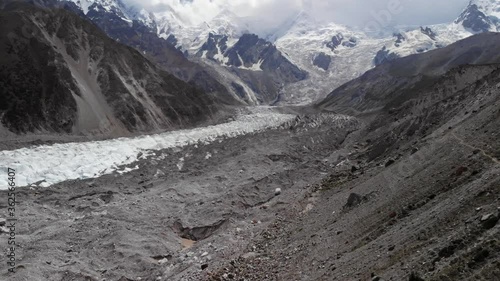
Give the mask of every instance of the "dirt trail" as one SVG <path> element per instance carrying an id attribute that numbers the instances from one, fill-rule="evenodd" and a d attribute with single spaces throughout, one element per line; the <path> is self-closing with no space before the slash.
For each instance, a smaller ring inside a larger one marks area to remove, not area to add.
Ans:
<path id="1" fill-rule="evenodd" d="M 473 150 L 479 150 L 482 154 L 483 155 L 491 160 L 497 164 L 500 164 L 500 160 L 489 154 L 484 150 L 478 147 L 471 145 L 461 138 L 457 136 L 455 132 L 452 132 L 451 135 L 454 138 L 459 141 L 460 144 L 467 147 L 471 148 Z"/>

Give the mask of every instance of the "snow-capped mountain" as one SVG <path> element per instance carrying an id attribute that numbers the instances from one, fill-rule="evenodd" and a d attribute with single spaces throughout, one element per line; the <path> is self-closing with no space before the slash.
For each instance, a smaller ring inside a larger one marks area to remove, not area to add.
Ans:
<path id="1" fill-rule="evenodd" d="M 229 46 L 235 45 L 240 36 L 246 33 L 249 33 L 248 25 L 232 12 L 224 8 L 219 14 L 209 21 L 196 25 L 192 25 L 184 21 L 178 16 L 177 17 L 175 12 L 169 12 L 155 13 L 154 15 L 157 20 L 159 28 L 158 31 L 158 35 L 163 38 L 167 38 L 170 36 L 175 36 L 178 46 L 189 53 L 194 55 L 200 51 L 204 44 L 214 39 L 210 37 L 215 34 L 219 37 L 225 37 L 230 41 L 226 43 Z"/>
<path id="2" fill-rule="evenodd" d="M 85 15 L 89 14 L 90 12 L 97 11 L 111 13 L 130 23 L 135 20 L 140 22 L 149 27 L 154 28 L 156 24 L 155 20 L 152 14 L 148 12 L 144 9 L 140 9 L 135 7 L 129 7 L 124 4 L 121 0 L 67 0 L 67 1 L 75 3 L 77 7 L 79 7 Z"/>
<path id="3" fill-rule="evenodd" d="M 273 103 L 284 85 L 305 79 L 308 74 L 292 63 L 271 43 L 251 33 L 246 22 L 228 9 L 223 9 L 211 20 L 194 25 L 171 7 L 168 7 L 161 12 L 150 13 L 142 9 L 127 6 L 119 0 L 71 0 L 83 13 L 113 38 L 138 49 L 161 64 L 166 66 L 168 71 L 173 71 L 180 78 L 188 81 L 192 80 L 206 90 L 213 92 L 213 82 L 206 86 L 203 81 L 207 76 L 194 75 L 185 67 L 179 68 L 175 66 L 180 63 L 181 58 L 169 58 L 169 56 L 179 56 L 169 49 L 167 55 L 163 50 L 171 48 L 176 49 L 181 54 L 193 61 L 204 66 L 225 88 L 232 98 L 248 104 Z"/>
<path id="4" fill-rule="evenodd" d="M 308 79 L 292 84 L 287 85 L 282 92 L 281 100 L 286 103 L 300 104 L 309 103 L 322 98 L 327 93 L 345 83 L 359 76 L 371 68 L 396 58 L 424 52 L 448 45 L 477 33 L 498 31 L 498 17 L 500 9 L 500 1 L 491 0 L 473 0 L 463 11 L 454 22 L 429 26 L 407 27 L 402 27 L 391 36 L 383 38 L 376 38 L 358 29 L 333 23 L 319 24 L 310 19 L 305 12 L 300 14 L 286 34 L 277 39 L 276 44 L 278 48 L 288 55 L 291 61 L 310 74 Z"/>
<path id="5" fill-rule="evenodd" d="M 144 26 L 150 31 L 182 51 L 188 58 L 211 68 L 223 83 L 235 97 L 250 103 L 260 102 L 267 103 L 271 101 L 296 104 L 310 103 L 323 97 L 333 89 L 359 76 L 371 68 L 396 58 L 440 48 L 477 33 L 500 30 L 500 0 L 472 0 L 454 22 L 428 26 L 415 26 L 392 28 L 396 32 L 384 31 L 391 35 L 380 38 L 367 33 L 360 29 L 334 23 L 319 23 L 304 10 L 278 26 L 269 29 L 268 33 L 261 38 L 252 34 L 251 25 L 248 21 L 225 9 L 212 19 L 197 25 L 192 24 L 171 7 L 161 12 L 150 13 L 144 10 L 126 6 L 119 0 L 70 0 L 77 4 L 85 14 L 99 9 L 114 14 L 131 25 L 136 22 Z"/>
<path id="6" fill-rule="evenodd" d="M 493 11 L 493 8 L 484 1 L 482 0 L 476 2 L 471 2 L 467 8 L 466 8 L 455 22 L 456 23 L 461 25 L 469 31 L 473 33 L 478 33 L 492 31 L 496 31 L 496 25 L 494 22 L 493 18 L 487 15 L 487 11 Z"/>

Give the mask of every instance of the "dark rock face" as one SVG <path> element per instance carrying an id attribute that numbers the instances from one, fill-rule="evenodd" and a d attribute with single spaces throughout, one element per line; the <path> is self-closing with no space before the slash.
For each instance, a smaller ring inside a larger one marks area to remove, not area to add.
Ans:
<path id="1" fill-rule="evenodd" d="M 280 89 L 284 83 L 293 83 L 305 79 L 308 74 L 292 63 L 271 43 L 253 34 L 244 34 L 235 45 L 227 49 L 224 54 L 227 59 L 226 66 L 231 66 L 233 72 L 237 74 L 252 90 L 260 95 L 258 98 L 261 102 L 268 102 L 276 99 Z M 255 68 L 255 71 L 240 68 Z"/>
<path id="2" fill-rule="evenodd" d="M 406 38 L 400 33 L 394 33 L 393 36 L 396 37 L 395 46 L 398 47 L 400 46 L 402 42 L 406 40 Z"/>
<path id="3" fill-rule="evenodd" d="M 263 39 L 254 34 L 245 34 L 231 47 L 227 46 L 228 38 L 226 35 L 221 35 L 210 33 L 207 40 L 196 54 L 197 57 L 205 57 L 230 69 L 231 72 L 236 75 L 254 92 L 258 95 L 257 100 L 262 103 L 271 102 L 277 98 L 280 89 L 286 83 L 292 83 L 305 79 L 307 74 L 292 63 L 270 42 Z M 249 101 L 243 86 L 237 83 L 231 83 L 227 85 L 238 96 L 245 102 Z"/>
<path id="4" fill-rule="evenodd" d="M 156 26 L 146 26 L 140 22 L 135 21 L 131 24 L 127 22 L 120 17 L 122 11 L 116 10 L 108 11 L 99 4 L 95 3 L 90 7 L 87 15 L 84 15 L 80 9 L 72 2 L 60 2 L 56 0 L 33 0 L 33 4 L 44 7 L 53 8 L 57 7 L 66 9 L 86 19 L 90 20 L 105 32 L 110 37 L 122 43 L 135 48 L 141 52 L 145 52 L 147 56 L 156 62 L 165 70 L 171 73 L 182 80 L 193 83 L 207 92 L 212 93 L 220 97 L 223 102 L 234 103 L 228 93 L 227 89 L 220 83 L 204 68 L 197 64 L 190 61 L 186 58 L 188 54 L 176 47 L 178 39 L 171 35 L 166 39 L 159 38 L 155 31 Z"/>
<path id="5" fill-rule="evenodd" d="M 250 67 L 254 64 L 258 63 L 267 53 L 271 47 L 271 43 L 265 41 L 254 34 L 244 34 L 238 41 L 234 46 L 229 49 L 226 55 L 229 58 L 228 65 L 232 66 L 241 67 L 241 66 Z"/>
<path id="6" fill-rule="evenodd" d="M 189 125 L 206 120 L 216 109 L 212 99 L 192 86 L 159 69 L 134 49 L 123 45 L 111 39 L 91 23 L 70 12 L 60 9 L 41 9 L 28 5 L 15 5 L 0 12 L 3 21 L 0 27 L 0 113 L 2 124 L 14 133 L 36 132 L 87 133 L 153 131 Z M 18 32 L 23 27 L 28 32 Z"/>
<path id="7" fill-rule="evenodd" d="M 313 63 L 316 66 L 323 69 L 324 71 L 328 70 L 332 59 L 331 60 L 331 56 L 328 55 L 323 52 L 321 52 L 314 58 Z"/>
<path id="8" fill-rule="evenodd" d="M 488 32 L 493 25 L 492 21 L 482 12 L 481 12 L 476 4 L 470 4 L 467 9 L 463 12 L 455 22 L 457 24 L 461 23 L 464 27 L 473 31 L 477 33 Z"/>
<path id="9" fill-rule="evenodd" d="M 373 61 L 374 65 L 377 66 L 382 64 L 388 62 L 392 61 L 400 57 L 399 56 L 398 54 L 392 53 L 388 50 L 387 50 L 385 46 L 379 51 L 378 51 Z"/>
<path id="10" fill-rule="evenodd" d="M 334 50 L 341 45 L 344 39 L 344 37 L 343 35 L 339 33 L 339 34 L 333 36 L 331 40 L 332 41 L 327 42 L 326 45 L 329 48 L 333 51 Z"/>
<path id="11" fill-rule="evenodd" d="M 416 51 L 418 53 L 422 53 L 428 51 L 428 49 L 426 48 L 417 48 Z"/>
<path id="12" fill-rule="evenodd" d="M 342 45 L 342 46 L 350 48 L 355 47 L 357 44 L 357 39 L 353 37 L 349 38 L 349 40 L 345 40 L 345 38 L 343 34 L 339 33 L 338 34 L 333 36 L 331 40 L 331 41 L 326 42 L 326 46 L 332 50 L 333 51 Z"/>
<path id="13" fill-rule="evenodd" d="M 423 28 L 425 27 L 420 27 L 421 32 L 426 35 L 433 40 L 437 40 L 436 39 L 437 34 L 430 28 L 428 27 Z"/>
<path id="14" fill-rule="evenodd" d="M 18 133 L 31 132 L 45 128 L 55 132 L 70 132 L 75 122 L 76 116 L 76 103 L 72 95 L 72 91 L 76 90 L 69 69 L 63 65 L 53 64 L 62 57 L 48 46 L 37 40 L 31 40 L 22 43 L 23 38 L 11 37 L 12 41 L 7 40 L 9 33 L 5 30 L 6 26 L 2 26 L 0 35 L 2 60 L 0 66 L 0 108 L 1 122 L 13 132 Z"/>
<path id="15" fill-rule="evenodd" d="M 187 53 L 181 51 L 177 46 L 177 38 L 171 34 L 167 39 L 163 39 L 158 36 L 153 28 L 145 25 L 138 21 L 133 21 L 131 25 L 120 16 L 121 11 L 109 11 L 103 8 L 100 4 L 94 3 L 90 8 L 86 16 L 80 12 L 81 16 L 89 19 L 101 29 L 110 37 L 124 44 L 135 48 L 160 65 L 164 69 L 180 79 L 194 84 L 205 91 L 219 97 L 221 101 L 229 103 L 235 103 L 227 92 L 229 91 L 203 67 L 186 59 Z M 71 11 L 79 9 L 72 3 L 74 7 L 70 9 Z M 47 6 L 53 7 L 52 4 Z"/>
<path id="16" fill-rule="evenodd" d="M 167 38 L 166 40 L 168 44 L 172 45 L 173 46 L 177 46 L 178 41 L 176 37 L 174 36 L 176 35 L 170 34 Z"/>
<path id="17" fill-rule="evenodd" d="M 352 37 L 347 41 L 343 41 L 342 44 L 345 47 L 353 48 L 353 47 L 357 46 L 358 41 L 359 40 L 353 37 Z"/>
<path id="18" fill-rule="evenodd" d="M 217 60 L 213 57 L 216 55 L 222 55 L 226 52 L 227 48 L 227 41 L 228 39 L 226 35 L 216 35 L 212 33 L 209 33 L 209 37 L 206 42 L 202 45 L 201 49 L 198 51 L 197 56 L 201 57 L 205 52 L 207 58 L 215 61 Z"/>

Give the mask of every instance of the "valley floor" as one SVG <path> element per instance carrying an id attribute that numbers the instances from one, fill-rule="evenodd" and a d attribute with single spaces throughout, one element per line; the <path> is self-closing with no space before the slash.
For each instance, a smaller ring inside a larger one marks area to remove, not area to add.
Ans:
<path id="1" fill-rule="evenodd" d="M 72 174 L 63 182 L 49 175 L 69 176 L 47 170 L 45 175 L 36 169 L 43 165 L 42 157 L 32 157 L 31 169 L 19 169 L 19 178 L 24 171 L 55 182 L 47 187 L 40 181 L 28 188 L 18 188 L 16 214 L 18 220 L 16 230 L 18 267 L 16 275 L 9 275 L 6 270 L 0 273 L 2 279 L 17 280 L 117 280 L 124 276 L 128 280 L 156 280 L 161 277 L 165 280 L 201 280 L 222 261 L 238 255 L 244 247 L 281 213 L 300 205 L 300 200 L 309 190 L 309 183 L 319 181 L 340 156 L 330 159 L 329 151 L 338 149 L 346 137 L 360 126 L 356 119 L 343 116 L 327 114 L 307 117 L 293 116 L 273 122 L 272 116 L 267 116 L 266 125 L 253 130 L 251 126 L 237 126 L 246 133 L 223 131 L 225 137 L 204 142 L 187 143 L 181 146 L 156 146 L 139 153 L 134 160 L 96 178 L 82 179 L 71 179 Z M 92 157 L 95 151 L 77 150 L 80 156 L 71 154 L 67 146 L 84 145 L 88 148 L 92 144 L 70 143 L 60 147 L 55 155 L 57 145 L 21 149 L 26 161 L 34 154 L 59 157 L 60 167 L 76 164 L 83 166 L 88 159 L 95 161 L 95 166 L 102 165 L 113 151 L 104 152 L 101 158 Z M 2 213 L 7 212 L 7 199 L 0 203 Z M 0 262 L 6 265 L 6 256 L 2 255 Z M 277 187 L 282 190 L 280 195 L 275 195 Z M 7 198 L 7 191 L 1 191 L 3 198 Z M 209 265 L 207 271 L 200 268 L 205 264 Z M 120 150 L 119 139 L 114 145 Z"/>
<path id="2" fill-rule="evenodd" d="M 121 174 L 116 171 L 93 179 L 64 181 L 48 187 L 19 188 L 17 192 L 17 274 L 9 275 L 5 269 L 0 274 L 2 280 L 320 280 L 371 280 L 372 273 L 386 280 L 498 280 L 500 246 L 498 216 L 500 204 L 499 128 L 498 101 L 493 101 L 479 111 L 459 118 L 445 119 L 433 128 L 433 133 L 409 138 L 399 138 L 393 143 L 383 143 L 388 132 L 371 130 L 372 115 L 358 119 L 329 114 L 300 116 L 280 127 L 203 144 L 191 144 L 181 147 L 168 147 L 153 151 L 126 165 L 131 170 Z M 0 213 L 6 213 L 7 203 L 6 199 L 0 203 Z M 0 264 L 6 265 L 6 255 L 1 255 Z"/>

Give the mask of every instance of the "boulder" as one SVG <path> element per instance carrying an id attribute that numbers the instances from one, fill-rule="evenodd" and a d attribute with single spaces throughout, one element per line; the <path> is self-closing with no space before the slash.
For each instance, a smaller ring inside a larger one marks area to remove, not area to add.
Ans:
<path id="1" fill-rule="evenodd" d="M 498 222 L 499 221 L 499 217 L 493 214 L 488 214 L 483 216 L 482 216 L 480 220 L 482 225 L 484 229 L 490 229 L 494 227 Z"/>
<path id="2" fill-rule="evenodd" d="M 362 202 L 367 200 L 366 196 L 363 196 L 355 193 L 351 193 L 348 198 L 347 202 L 344 206 L 344 208 L 351 208 L 360 205 Z"/>

